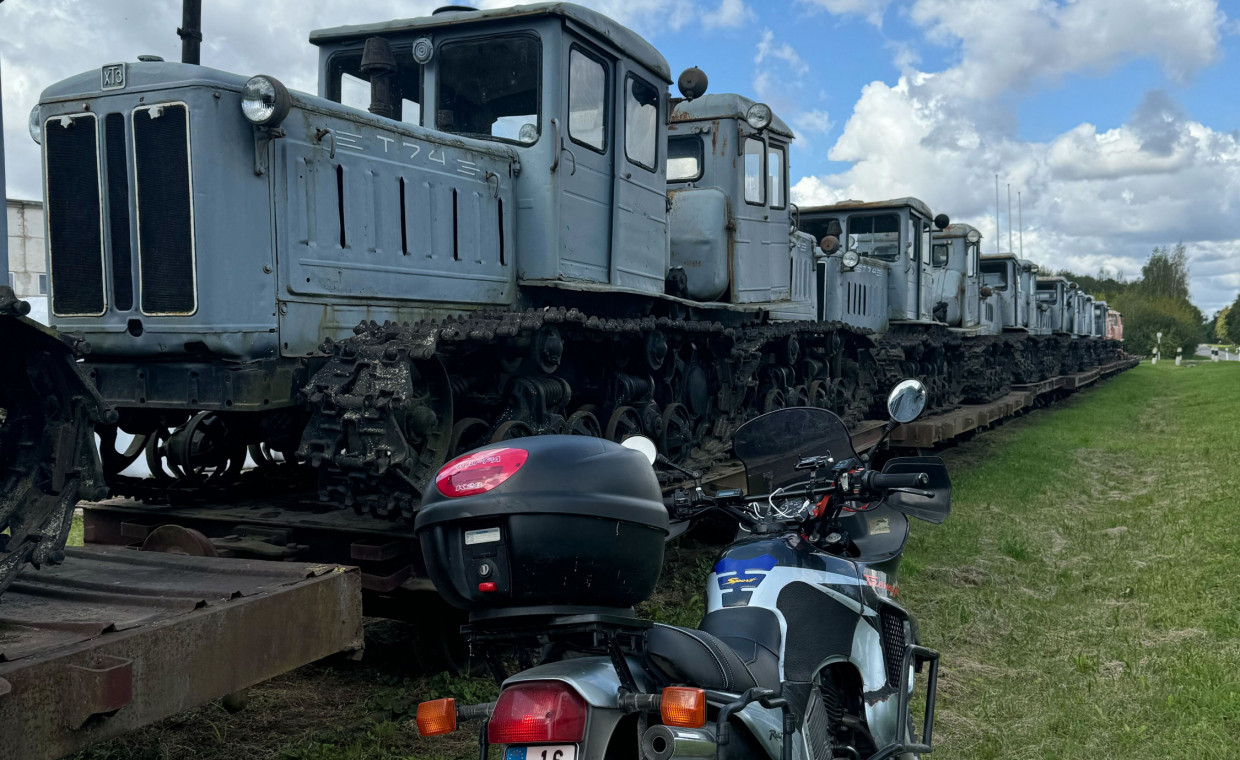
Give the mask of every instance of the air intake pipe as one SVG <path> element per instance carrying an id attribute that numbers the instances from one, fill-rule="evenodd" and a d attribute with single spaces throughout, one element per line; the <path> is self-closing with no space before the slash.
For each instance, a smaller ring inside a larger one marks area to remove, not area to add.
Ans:
<path id="1" fill-rule="evenodd" d="M 196 65 L 200 65 L 200 45 L 202 40 L 201 21 L 201 12 L 202 4 L 201 0 L 183 0 L 183 13 L 182 24 L 176 31 L 182 42 L 182 62 Z"/>

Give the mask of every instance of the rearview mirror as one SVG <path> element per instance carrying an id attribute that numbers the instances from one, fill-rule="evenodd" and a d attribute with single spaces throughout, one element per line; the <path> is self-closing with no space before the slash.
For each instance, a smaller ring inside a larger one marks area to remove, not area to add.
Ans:
<path id="1" fill-rule="evenodd" d="M 887 402 L 888 413 L 892 420 L 902 424 L 910 422 L 919 417 L 924 410 L 927 402 L 927 392 L 925 386 L 917 379 L 908 379 L 898 384 L 892 389 Z"/>
<path id="2" fill-rule="evenodd" d="M 652 466 L 655 462 L 658 455 L 656 444 L 650 439 L 639 435 L 635 435 L 627 438 L 621 442 L 621 446 L 631 450 L 637 451 L 647 458 L 648 461 Z"/>

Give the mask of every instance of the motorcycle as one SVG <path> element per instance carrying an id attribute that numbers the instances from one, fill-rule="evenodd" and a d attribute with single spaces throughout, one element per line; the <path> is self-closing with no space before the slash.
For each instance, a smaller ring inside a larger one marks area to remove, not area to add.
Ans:
<path id="1" fill-rule="evenodd" d="M 940 524 L 950 512 L 951 484 L 945 466 L 938 457 L 893 457 L 877 472 L 868 463 L 891 431 L 924 411 L 926 388 L 912 379 L 895 387 L 888 401 L 890 419 L 878 445 L 859 456 L 840 417 L 822 408 L 787 408 L 761 415 L 738 427 L 732 449 L 744 466 L 748 488 L 707 492 L 700 483 L 662 498 L 649 465 L 659 462 L 653 442 L 637 436 L 621 444 L 565 442 L 555 455 L 540 456 L 538 439 L 479 450 L 445 466 L 438 477 L 478 499 L 518 472 L 551 460 L 526 488 L 484 502 L 431 499 L 417 524 L 432 579 L 448 601 L 471 610 L 471 623 L 462 630 L 471 646 L 491 653 L 488 662 L 503 677 L 501 650 L 516 654 L 522 670 L 503 679 L 496 702 L 459 706 L 451 699 L 421 703 L 416 722 L 422 735 L 446 734 L 465 720 L 479 719 L 479 760 L 493 744 L 505 745 L 504 760 L 751 758 L 822 760 L 909 758 L 931 752 L 939 654 L 921 644 L 916 619 L 900 601 L 897 571 L 912 517 Z M 648 536 L 673 521 L 695 519 L 714 510 L 738 522 L 738 538 L 722 552 L 707 581 L 706 613 L 696 630 L 639 620 L 622 606 L 649 595 L 654 581 L 641 579 L 645 556 L 663 558 Z M 589 505 L 563 508 L 586 517 L 570 525 L 549 516 L 572 501 L 536 491 L 554 479 L 558 494 L 600 477 L 621 491 L 628 509 L 638 513 L 651 498 L 660 499 L 664 518 L 625 518 L 652 530 L 642 531 Z M 528 510 L 545 510 L 559 539 L 531 548 Z M 624 467 L 609 447 L 643 454 L 656 494 Z M 925 702 L 918 733 L 910 706 L 920 682 Z M 597 539 L 590 531 L 608 531 L 615 518 L 615 540 Z M 637 581 L 622 572 L 626 563 L 638 566 Z M 487 514 L 502 515 L 505 522 L 484 525 Z M 569 451 L 596 446 L 577 461 Z"/>

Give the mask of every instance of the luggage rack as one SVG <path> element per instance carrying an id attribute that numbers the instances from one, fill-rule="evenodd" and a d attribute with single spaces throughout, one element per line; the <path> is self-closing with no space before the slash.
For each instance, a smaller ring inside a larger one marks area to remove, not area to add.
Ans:
<path id="1" fill-rule="evenodd" d="M 502 681 L 507 675 L 498 657 L 498 648 L 508 646 L 513 647 L 522 670 L 535 666 L 530 651 L 543 649 L 542 662 L 548 662 L 568 650 L 605 653 L 610 657 L 624 687 L 630 692 L 639 692 L 628 661 L 629 656 L 645 657 L 647 631 L 654 625 L 651 621 L 637 618 L 631 609 L 584 610 L 580 608 L 532 607 L 524 614 L 480 619 L 476 618 L 460 629 L 470 647 L 476 644 L 484 648 L 483 655 L 497 680 Z"/>

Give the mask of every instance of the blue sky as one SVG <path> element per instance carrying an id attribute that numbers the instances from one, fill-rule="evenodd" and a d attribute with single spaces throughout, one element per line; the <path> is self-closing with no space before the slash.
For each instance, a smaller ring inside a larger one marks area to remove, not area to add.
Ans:
<path id="1" fill-rule="evenodd" d="M 1152 247 L 1183 242 L 1189 247 L 1194 301 L 1209 313 L 1232 301 L 1240 285 L 1240 0 L 581 0 L 643 34 L 665 54 L 674 73 L 694 64 L 708 72 L 712 91 L 736 91 L 766 101 L 799 132 L 793 151 L 793 200 L 803 204 L 853 198 L 921 197 L 935 210 L 982 228 L 986 250 L 1006 247 L 1006 210 L 997 241 L 993 219 L 995 173 L 1024 197 L 1024 255 L 1047 267 L 1136 275 Z M 0 6 L 0 54 L 4 59 L 6 137 L 11 195 L 39 197 L 38 152 L 25 133 L 25 118 L 43 86 L 106 61 L 131 59 L 138 53 L 178 54 L 179 0 L 9 0 Z M 304 0 L 212 0 L 204 10 L 204 64 L 235 71 L 273 73 L 295 88 L 314 90 L 315 52 L 305 39 L 312 28 L 421 15 L 443 3 L 432 0 Z M 474 0 L 486 8 L 509 4 L 503 0 Z"/>

